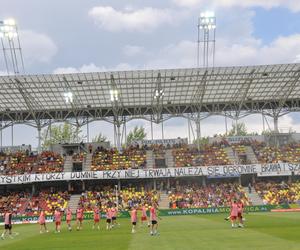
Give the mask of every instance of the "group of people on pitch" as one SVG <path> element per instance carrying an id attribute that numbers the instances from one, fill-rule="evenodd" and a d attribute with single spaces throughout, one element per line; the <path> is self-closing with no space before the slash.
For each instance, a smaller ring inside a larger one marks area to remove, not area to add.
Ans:
<path id="1" fill-rule="evenodd" d="M 140 208 L 138 205 L 134 205 L 131 209 L 130 214 L 132 226 L 132 233 L 135 233 L 136 231 L 136 227 L 138 220 L 138 210 L 141 210 L 141 226 L 143 226 L 143 224 L 147 223 L 150 228 L 150 235 L 152 236 L 159 235 L 158 230 L 157 232 L 158 226 L 158 218 L 160 218 L 157 214 L 158 206 L 156 202 L 153 202 L 152 205 L 149 210 L 150 218 L 148 218 L 147 213 L 147 209 L 144 203 Z"/>
<path id="2" fill-rule="evenodd" d="M 147 208 L 145 204 L 141 204 L 141 206 L 135 205 L 131 207 L 130 214 L 132 226 L 131 232 L 134 233 L 136 232 L 136 227 L 138 220 L 138 210 L 141 210 L 141 226 L 146 222 L 151 229 L 150 234 L 152 235 L 156 235 L 158 234 L 157 230 L 158 226 L 157 203 L 153 202 L 149 210 L 150 214 L 150 218 L 148 220 L 147 212 Z M 105 209 L 106 221 L 106 229 L 110 230 L 116 226 L 120 225 L 117 223 L 118 209 L 114 203 L 109 206 Z M 55 225 L 55 232 L 60 234 L 62 217 L 64 212 L 57 208 L 54 213 L 53 218 Z M 84 217 L 84 210 L 81 204 L 76 211 L 76 229 L 81 231 Z M 101 212 L 98 206 L 94 206 L 93 211 L 93 229 L 100 229 L 100 225 L 99 225 L 101 217 Z M 41 210 L 38 222 L 40 226 L 40 233 L 49 232 L 46 225 L 46 214 L 44 210 Z M 70 232 L 72 229 L 71 223 L 72 219 L 72 212 L 69 206 L 65 212 L 68 229 Z"/>
<path id="3" fill-rule="evenodd" d="M 230 211 L 230 216 L 226 218 L 225 219 L 225 220 L 229 220 L 230 219 L 232 227 L 233 228 L 237 227 L 242 228 L 244 227 L 244 220 L 243 215 L 244 209 L 244 205 L 241 199 L 238 200 L 236 199 L 235 198 L 231 204 Z"/>

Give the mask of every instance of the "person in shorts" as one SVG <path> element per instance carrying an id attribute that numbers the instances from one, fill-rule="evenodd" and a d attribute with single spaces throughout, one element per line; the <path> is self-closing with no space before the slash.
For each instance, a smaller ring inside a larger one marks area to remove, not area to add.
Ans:
<path id="1" fill-rule="evenodd" d="M 108 206 L 106 209 L 106 230 L 110 230 L 112 228 L 111 225 L 111 221 L 112 215 L 111 208 Z"/>
<path id="2" fill-rule="evenodd" d="M 100 211 L 98 207 L 96 205 L 93 210 L 93 215 L 94 221 L 93 228 L 94 230 L 97 226 L 98 231 L 100 228 L 99 224 L 100 220 L 101 215 L 100 217 Z"/>
<path id="3" fill-rule="evenodd" d="M 132 233 L 135 233 L 136 231 L 135 232 L 137 220 L 137 210 L 135 206 L 133 206 L 131 210 L 131 217 L 132 229 Z"/>
<path id="4" fill-rule="evenodd" d="M 72 211 L 70 207 L 68 207 L 66 211 L 66 221 L 68 228 L 69 231 L 72 231 L 71 223 L 72 217 Z"/>
<path id="5" fill-rule="evenodd" d="M 6 209 L 4 213 L 4 230 L 1 236 L 1 239 L 4 239 L 7 234 L 8 234 L 10 238 L 14 238 L 12 236 L 12 214 L 9 209 Z"/>
<path id="6" fill-rule="evenodd" d="M 56 208 L 55 212 L 54 213 L 55 228 L 55 232 L 58 233 L 60 233 L 61 228 L 61 224 L 62 214 L 59 208 Z"/>
<path id="7" fill-rule="evenodd" d="M 150 234 L 151 236 L 159 234 L 158 233 L 157 231 L 158 227 L 158 223 L 157 218 L 158 220 L 157 211 L 157 205 L 154 201 L 150 209 L 150 215 L 151 229 Z"/>
<path id="8" fill-rule="evenodd" d="M 76 211 L 76 217 L 77 231 L 81 230 L 82 228 L 83 218 L 84 214 L 84 210 L 82 206 L 79 206 Z"/>
<path id="9" fill-rule="evenodd" d="M 39 217 L 38 222 L 40 226 L 40 233 L 42 234 L 43 232 L 47 232 L 47 233 L 49 232 L 46 225 L 46 214 L 44 209 L 41 209 Z"/>

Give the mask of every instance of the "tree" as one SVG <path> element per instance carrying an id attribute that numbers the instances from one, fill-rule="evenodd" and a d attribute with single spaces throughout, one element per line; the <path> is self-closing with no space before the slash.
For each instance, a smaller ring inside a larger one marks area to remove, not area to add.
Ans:
<path id="1" fill-rule="evenodd" d="M 95 136 L 92 140 L 92 142 L 97 143 L 107 142 L 108 141 L 106 136 L 104 135 L 101 134 L 103 133 L 99 133 L 99 134 Z"/>
<path id="2" fill-rule="evenodd" d="M 132 143 L 132 142 L 137 140 L 141 140 L 145 139 L 147 135 L 144 128 L 142 126 L 140 127 L 136 126 L 132 131 L 130 131 L 127 137 L 127 142 L 128 144 Z"/>
<path id="3" fill-rule="evenodd" d="M 43 130 L 41 136 L 41 144 L 43 149 L 45 149 L 49 148 L 49 146 L 60 143 L 78 143 L 82 141 L 83 137 L 81 134 L 81 130 L 77 127 L 71 125 L 67 123 L 62 124 L 58 125 L 53 125 L 47 129 Z"/>
<path id="4" fill-rule="evenodd" d="M 247 129 L 245 123 L 241 122 L 242 123 L 233 124 L 231 129 L 228 133 L 228 136 L 246 136 L 250 134 L 247 133 Z"/>
<path id="5" fill-rule="evenodd" d="M 209 137 L 201 137 L 199 140 L 199 146 L 202 147 L 209 144 Z M 198 140 L 196 139 L 192 142 L 196 145 L 198 145 Z"/>

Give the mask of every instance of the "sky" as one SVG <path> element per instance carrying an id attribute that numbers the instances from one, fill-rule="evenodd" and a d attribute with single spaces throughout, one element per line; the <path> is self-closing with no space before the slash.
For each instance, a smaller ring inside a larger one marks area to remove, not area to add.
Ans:
<path id="1" fill-rule="evenodd" d="M 207 10 L 214 11 L 217 19 L 216 42 L 216 66 L 256 65 L 300 62 L 300 1 L 294 0 L 164 0 L 126 1 L 117 0 L 101 1 L 91 0 L 87 1 L 77 0 L 1 0 L 0 19 L 13 18 L 17 21 L 24 58 L 26 73 L 32 74 L 49 73 L 62 73 L 144 69 L 175 68 L 196 67 L 196 57 L 197 19 L 200 13 Z M 22 125 L 15 125 L 13 145 L 28 144 L 37 146 L 37 132 L 34 128 Z M 187 137 L 188 133 L 187 120 L 176 118 L 165 122 L 164 127 L 165 138 Z M 208 136 L 225 132 L 225 126 L 224 117 L 215 116 L 204 120 L 201 125 L 201 135 Z M 300 120 L 299 113 L 294 113 L 279 118 L 279 129 L 284 132 L 292 128 L 300 133 Z M 112 125 L 104 122 L 95 122 L 90 125 L 90 139 L 100 132 L 113 140 L 113 130 Z M 261 132 L 263 128 L 262 117 L 258 115 L 253 115 L 243 119 L 249 131 Z M 142 120 L 131 121 L 127 126 L 128 132 L 136 125 L 144 126 L 150 139 L 150 123 Z M 3 145 L 12 145 L 11 128 L 3 130 Z M 154 138 L 162 138 L 161 125 L 154 125 Z M 270 118 L 264 126 L 272 128 L 273 123 Z M 5 72 L 4 64 L 0 61 L 0 72 Z M 86 128 L 83 126 L 82 133 L 86 136 Z M 228 119 L 228 128 L 232 121 Z"/>

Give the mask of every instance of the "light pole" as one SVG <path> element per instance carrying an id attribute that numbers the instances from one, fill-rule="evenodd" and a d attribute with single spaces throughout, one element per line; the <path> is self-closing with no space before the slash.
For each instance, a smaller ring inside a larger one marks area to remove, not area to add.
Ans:
<path id="1" fill-rule="evenodd" d="M 216 18 L 214 12 L 207 11 L 202 13 L 201 13 L 199 19 L 198 17 L 198 22 L 197 29 L 198 27 L 197 54 L 197 66 L 199 69 L 200 65 L 200 50 L 202 50 L 202 65 L 205 69 L 206 68 L 210 66 L 214 67 L 215 59 L 215 46 L 216 38 L 215 40 L 216 34 Z"/>
<path id="2" fill-rule="evenodd" d="M 12 72 L 15 74 L 24 73 L 24 62 L 20 42 L 17 25 L 14 19 L 8 19 L 6 20 L 0 21 L 0 35 L 1 43 L 7 74 L 9 74 Z"/>

